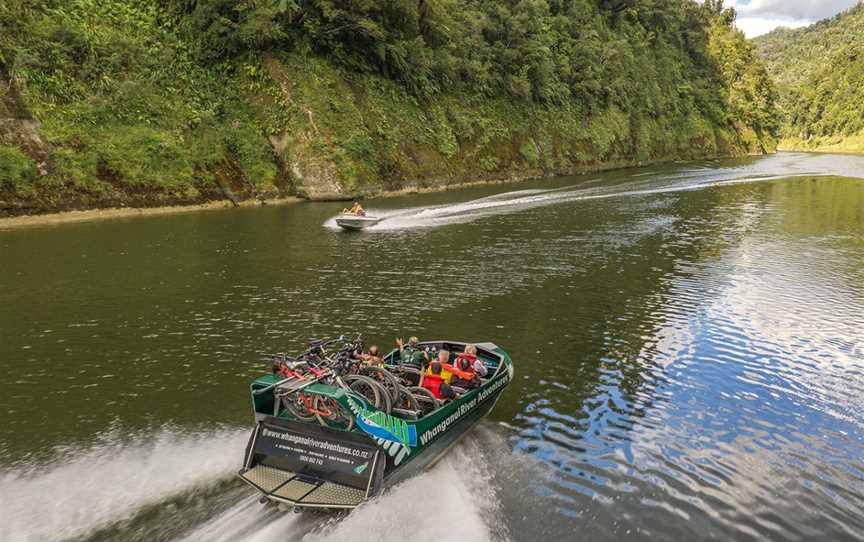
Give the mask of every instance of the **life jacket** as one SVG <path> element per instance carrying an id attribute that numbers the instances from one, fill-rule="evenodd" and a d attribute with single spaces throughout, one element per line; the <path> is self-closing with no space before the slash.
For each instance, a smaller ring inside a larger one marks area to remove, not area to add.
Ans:
<path id="1" fill-rule="evenodd" d="M 474 364 L 477 360 L 477 356 L 473 354 L 462 352 L 457 355 L 454 363 L 455 367 L 461 370 L 468 372 L 474 373 Z"/>
<path id="2" fill-rule="evenodd" d="M 424 375 L 422 387 L 428 390 L 438 399 L 442 399 L 440 392 L 440 387 L 444 380 L 441 375 L 429 373 L 429 374 Z"/>
<path id="3" fill-rule="evenodd" d="M 302 375 L 298 372 L 294 371 L 289 368 L 287 364 L 284 364 L 279 367 L 278 375 L 287 378 L 301 378 L 302 380 Z"/>
<path id="4" fill-rule="evenodd" d="M 448 385 L 453 376 L 455 376 L 463 380 L 468 381 L 472 380 L 474 376 L 473 368 L 471 368 L 467 371 L 462 370 L 453 365 L 447 364 L 442 364 L 442 375 L 445 370 L 450 373 L 450 377 L 446 379 Z"/>
<path id="5" fill-rule="evenodd" d="M 445 383 L 449 384 L 451 380 L 454 373 L 455 368 L 451 365 L 446 363 L 441 363 L 441 371 L 440 376 Z M 428 376 L 430 375 L 437 376 L 432 372 L 431 363 L 427 369 L 426 374 Z"/>

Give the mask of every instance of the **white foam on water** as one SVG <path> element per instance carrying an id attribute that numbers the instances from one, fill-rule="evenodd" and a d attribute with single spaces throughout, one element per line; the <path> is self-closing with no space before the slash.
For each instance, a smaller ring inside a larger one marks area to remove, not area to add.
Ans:
<path id="1" fill-rule="evenodd" d="M 298 515 L 281 511 L 269 506 L 265 507 L 259 501 L 258 493 L 242 500 L 224 512 L 202 524 L 184 537 L 182 542 L 211 542 L 260 539 L 273 526 L 278 525 L 280 530 L 291 531 L 300 518 Z"/>
<path id="2" fill-rule="evenodd" d="M 390 211 L 378 211 L 370 210 L 369 214 L 383 218 L 382 222 L 363 230 L 369 232 L 386 232 L 437 227 L 472 222 L 481 218 L 524 211 L 544 206 L 581 201 L 625 197 L 632 197 L 690 191 L 730 185 L 763 182 L 791 177 L 823 176 L 813 171 L 791 171 L 776 175 L 766 174 L 760 171 L 744 170 L 730 168 L 702 176 L 703 170 L 686 170 L 664 174 L 655 179 L 638 180 L 606 187 L 598 186 L 585 187 L 585 181 L 576 185 L 550 189 L 531 189 L 506 192 L 465 202 L 427 207 L 408 208 Z M 339 230 L 334 217 L 324 223 L 328 229 Z"/>
<path id="3" fill-rule="evenodd" d="M 90 448 L 65 450 L 60 458 L 47 465 L 32 465 L 0 472 L 0 540 L 5 542 L 61 540 L 81 536 L 133 516 L 144 507 L 156 504 L 168 498 L 228 477 L 238 469 L 249 431 L 245 429 L 224 429 L 213 432 L 184 432 L 177 429 L 162 429 L 156 433 L 125 438 L 112 434 Z"/>
<path id="4" fill-rule="evenodd" d="M 423 207 L 406 208 L 387 211 L 371 209 L 366 210 L 369 215 L 383 218 L 381 223 L 364 229 L 364 231 L 388 231 L 428 227 L 471 221 L 487 214 L 495 214 L 495 210 L 502 212 L 509 210 L 517 210 L 521 207 L 534 202 L 548 200 L 547 195 L 565 191 L 577 191 L 578 187 L 566 186 L 561 188 L 547 189 L 527 189 L 495 194 L 466 202 Z M 336 218 L 332 217 L 323 224 L 325 228 L 336 230 L 340 229 L 335 222 Z"/>
<path id="5" fill-rule="evenodd" d="M 492 540 L 494 536 L 493 526 L 487 524 L 485 519 L 494 517 L 496 498 L 488 482 L 464 450 L 454 450 L 452 456 L 431 470 L 394 488 L 375 500 L 357 509 L 344 520 L 306 535 L 303 540 L 310 542 L 336 542 L 345 540 L 378 541 L 409 539 L 413 542 L 431 542 L 453 540 L 479 541 Z"/>
<path id="6" fill-rule="evenodd" d="M 409 539 L 413 542 L 433 542 L 449 540 L 483 541 L 503 538 L 502 526 L 488 522 L 495 517 L 498 501 L 490 481 L 485 460 L 477 444 L 465 443 L 456 448 L 434 468 L 387 490 L 383 494 L 359 507 L 346 516 L 311 513 L 296 514 L 276 511 L 271 507 L 265 508 L 253 500 L 245 500 L 199 527 L 185 538 L 184 542 L 283 542 L 287 540 L 302 540 L 306 542 L 325 542 L 351 540 L 356 542 L 402 540 Z"/>

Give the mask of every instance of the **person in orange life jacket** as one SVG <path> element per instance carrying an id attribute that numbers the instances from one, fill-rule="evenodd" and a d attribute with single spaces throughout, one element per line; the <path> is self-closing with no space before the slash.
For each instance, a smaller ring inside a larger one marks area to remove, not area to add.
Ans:
<path id="1" fill-rule="evenodd" d="M 361 355 L 360 357 L 364 365 L 371 366 L 383 366 L 383 359 L 380 354 L 380 348 L 376 345 L 372 345 L 367 353 Z"/>
<path id="2" fill-rule="evenodd" d="M 439 351 L 439 356 L 436 361 L 442 366 L 441 375 L 445 383 L 449 385 L 458 385 L 461 387 L 476 387 L 476 385 L 471 383 L 474 378 L 474 373 L 470 371 L 464 371 L 449 363 L 450 352 L 446 350 Z M 427 369 L 426 374 L 431 374 L 431 367 Z"/>
<path id="3" fill-rule="evenodd" d="M 488 370 L 483 361 L 477 355 L 477 349 L 474 344 L 467 345 L 463 354 L 471 360 L 474 373 L 481 377 L 487 376 Z"/>
<path id="4" fill-rule="evenodd" d="M 442 364 L 438 361 L 433 361 L 429 367 L 429 372 L 424 375 L 422 387 L 429 390 L 438 400 L 450 399 L 454 399 L 458 396 L 451 386 L 445 382 L 442 376 L 443 369 Z"/>

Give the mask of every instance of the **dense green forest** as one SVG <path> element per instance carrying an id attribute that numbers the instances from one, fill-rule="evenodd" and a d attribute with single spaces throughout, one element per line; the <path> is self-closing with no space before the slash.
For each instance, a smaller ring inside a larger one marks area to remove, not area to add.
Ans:
<path id="1" fill-rule="evenodd" d="M 864 4 L 859 4 L 849 10 L 829 19 L 801 29 L 779 29 L 754 40 L 756 50 L 765 61 L 769 71 L 776 81 L 779 90 L 782 115 L 781 127 L 782 145 L 789 148 L 806 149 L 843 150 L 864 152 Z"/>
<path id="2" fill-rule="evenodd" d="M 666 160 L 772 151 L 777 128 L 773 84 L 744 35 L 734 29 L 734 13 L 715 0 L 404 0 L 0 0 L 0 213 L 114 205 L 152 205 L 286 194 L 317 196 L 487 179 L 515 179 Z"/>

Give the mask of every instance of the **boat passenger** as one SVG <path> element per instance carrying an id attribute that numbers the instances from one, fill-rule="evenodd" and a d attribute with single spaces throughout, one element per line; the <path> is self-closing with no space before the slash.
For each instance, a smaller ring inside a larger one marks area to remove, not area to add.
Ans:
<path id="1" fill-rule="evenodd" d="M 464 352 L 458 354 L 454 362 L 455 369 L 454 376 L 451 380 L 450 384 L 466 388 L 471 388 L 478 387 L 482 384 L 481 377 L 486 376 L 488 371 L 486 367 L 476 354 L 476 347 L 473 345 L 467 345 Z"/>
<path id="2" fill-rule="evenodd" d="M 453 375 L 454 366 L 449 363 L 450 351 L 442 349 L 438 353 L 438 357 L 432 362 L 440 364 L 441 368 L 441 375 L 445 382 L 449 385 Z M 427 375 L 432 374 L 432 369 L 431 365 L 427 369 L 425 374 Z"/>
<path id="3" fill-rule="evenodd" d="M 366 213 L 364 208 L 362 206 L 359 201 L 355 201 L 350 209 L 344 207 L 342 213 L 345 214 L 351 214 L 357 216 L 365 216 Z"/>
<path id="4" fill-rule="evenodd" d="M 369 366 L 383 366 L 384 363 L 383 358 L 380 354 L 380 348 L 376 345 L 372 345 L 367 353 L 361 355 L 361 359 L 364 365 Z"/>
<path id="5" fill-rule="evenodd" d="M 428 360 L 428 354 L 418 347 L 419 339 L 415 336 L 410 337 L 407 346 L 401 337 L 396 339 L 396 344 L 400 352 L 400 363 L 414 366 L 422 369 Z"/>
<path id="6" fill-rule="evenodd" d="M 470 344 L 466 346 L 465 351 L 459 355 L 463 355 L 471 361 L 474 373 L 481 377 L 487 376 L 488 370 L 482 359 L 477 356 L 477 350 L 476 345 Z"/>
<path id="7" fill-rule="evenodd" d="M 472 388 L 479 387 L 481 383 L 472 370 L 464 371 L 454 366 L 448 364 L 443 368 L 451 374 L 451 378 L 447 382 L 452 385 L 464 388 Z"/>
<path id="8" fill-rule="evenodd" d="M 434 361 L 430 364 L 429 373 L 424 376 L 423 380 L 422 387 L 429 390 L 438 400 L 448 399 L 454 399 L 458 396 L 451 386 L 445 382 L 442 375 L 443 371 L 442 364 L 438 361 Z"/>

